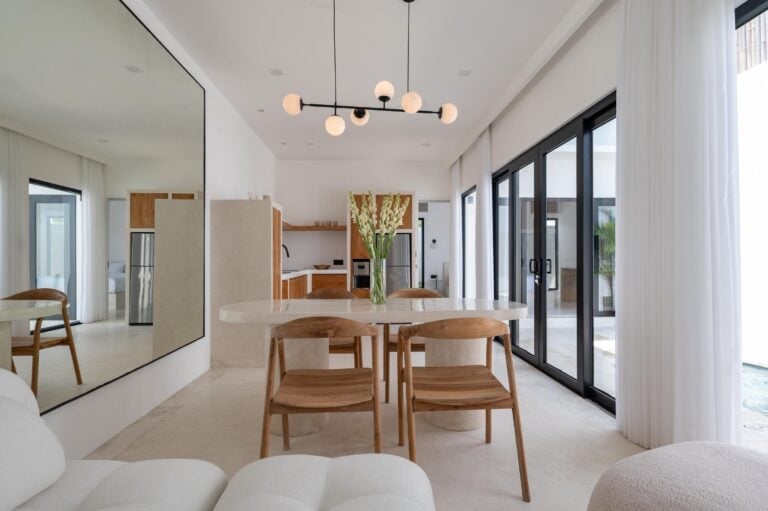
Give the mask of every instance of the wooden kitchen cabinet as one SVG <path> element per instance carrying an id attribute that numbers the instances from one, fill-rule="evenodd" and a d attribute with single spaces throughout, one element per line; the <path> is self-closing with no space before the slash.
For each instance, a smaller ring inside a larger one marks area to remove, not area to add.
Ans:
<path id="1" fill-rule="evenodd" d="M 325 288 L 332 288 L 347 289 L 347 276 L 344 274 L 312 274 L 312 292 Z"/>
<path id="2" fill-rule="evenodd" d="M 305 298 L 307 293 L 308 285 L 308 279 L 306 275 L 301 276 L 292 278 L 288 280 L 288 293 L 290 299 L 298 299 Z"/>
<path id="3" fill-rule="evenodd" d="M 135 192 L 130 194 L 130 228 L 135 229 L 139 229 L 144 228 L 153 229 L 155 224 L 155 199 L 167 199 L 170 195 L 166 192 Z"/>
<path id="4" fill-rule="evenodd" d="M 274 207 L 272 209 L 272 295 L 273 299 L 281 299 L 282 295 L 282 231 L 282 213 L 278 208 Z"/>
<path id="5" fill-rule="evenodd" d="M 282 280 L 281 289 L 281 293 L 280 298 L 283 299 L 288 299 L 289 297 L 289 289 L 288 280 Z"/>

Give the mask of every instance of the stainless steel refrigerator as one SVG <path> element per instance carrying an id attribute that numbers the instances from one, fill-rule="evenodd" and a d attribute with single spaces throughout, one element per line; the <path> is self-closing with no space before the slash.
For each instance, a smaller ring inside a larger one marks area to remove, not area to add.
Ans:
<path id="1" fill-rule="evenodd" d="M 153 296 L 154 274 L 154 233 L 131 233 L 130 248 L 131 253 L 129 283 L 129 325 L 151 325 L 153 321 Z"/>
<path id="2" fill-rule="evenodd" d="M 386 290 L 387 294 L 400 289 L 412 287 L 412 264 L 411 233 L 398 233 L 393 239 L 389 254 L 386 259 Z"/>

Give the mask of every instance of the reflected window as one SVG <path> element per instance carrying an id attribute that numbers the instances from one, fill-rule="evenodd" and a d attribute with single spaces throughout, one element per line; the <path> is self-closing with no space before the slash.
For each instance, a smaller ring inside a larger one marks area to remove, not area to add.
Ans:
<path id="1" fill-rule="evenodd" d="M 477 193 L 475 188 L 473 188 L 463 194 L 462 198 L 463 244 L 463 296 L 466 298 L 476 298 L 476 211 Z"/>

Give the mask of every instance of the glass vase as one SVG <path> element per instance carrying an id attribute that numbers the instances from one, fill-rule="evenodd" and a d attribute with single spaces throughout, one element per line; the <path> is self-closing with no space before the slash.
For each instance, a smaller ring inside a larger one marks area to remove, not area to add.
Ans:
<path id="1" fill-rule="evenodd" d="M 370 299 L 373 304 L 382 304 L 386 302 L 386 260 L 376 258 L 371 259 L 370 276 Z"/>

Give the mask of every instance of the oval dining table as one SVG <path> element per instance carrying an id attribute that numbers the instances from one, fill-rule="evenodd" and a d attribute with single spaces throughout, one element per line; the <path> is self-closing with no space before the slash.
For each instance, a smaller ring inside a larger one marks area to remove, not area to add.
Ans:
<path id="1" fill-rule="evenodd" d="M 481 317 L 513 322 L 525 318 L 528 310 L 527 305 L 515 302 L 464 298 L 440 298 L 418 299 L 394 298 L 383 304 L 374 304 L 366 299 L 313 299 L 261 300 L 221 306 L 219 313 L 220 320 L 228 323 L 252 324 L 264 334 L 256 339 L 263 341 L 265 353 L 268 348 L 270 333 L 273 327 L 296 319 L 316 316 L 344 318 L 366 323 L 385 324 L 408 324 L 456 318 L 472 318 Z M 483 342 L 472 343 L 449 341 L 436 341 L 442 344 L 450 343 L 438 349 L 435 342 L 426 342 L 425 364 L 434 366 L 485 363 L 485 346 Z M 328 340 L 285 339 L 286 368 L 321 369 L 329 368 Z M 480 428 L 483 423 L 483 412 L 432 412 L 425 414 L 432 425 L 451 430 L 468 430 Z M 319 431 L 328 422 L 327 414 L 309 414 L 294 417 L 291 421 L 291 436 L 299 436 Z M 273 417 L 272 433 L 280 434 L 280 417 Z"/>
<path id="2" fill-rule="evenodd" d="M 50 300 L 12 300 L 0 299 L 0 368 L 10 370 L 12 365 L 11 362 L 12 325 L 15 320 L 26 320 L 50 316 L 61 312 L 61 302 Z"/>

